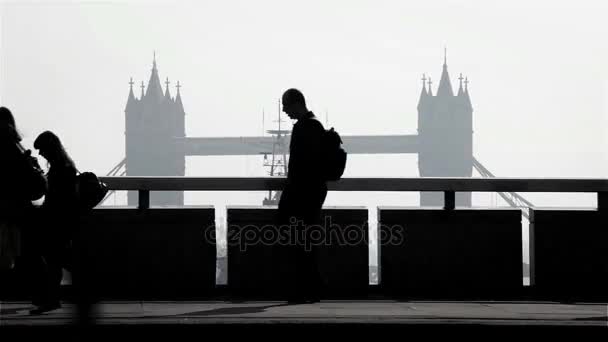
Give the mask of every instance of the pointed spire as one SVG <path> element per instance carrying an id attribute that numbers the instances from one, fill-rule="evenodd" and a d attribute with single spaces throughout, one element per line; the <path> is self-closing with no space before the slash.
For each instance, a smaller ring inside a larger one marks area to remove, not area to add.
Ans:
<path id="1" fill-rule="evenodd" d="M 178 110 L 179 109 L 182 111 L 184 111 L 182 102 L 181 98 L 180 89 L 182 87 L 179 81 L 178 80 L 176 86 L 177 92 L 175 100 L 175 101 L 178 106 Z"/>
<path id="2" fill-rule="evenodd" d="M 447 66 L 447 47 L 444 47 L 444 66 Z"/>
<path id="3" fill-rule="evenodd" d="M 421 91 L 421 93 L 418 104 L 418 108 L 420 111 L 422 107 L 426 102 L 426 100 L 428 96 L 426 88 L 426 81 L 427 79 L 425 74 L 423 74 L 423 78 L 421 79 L 423 82 L 423 87 Z"/>
<path id="4" fill-rule="evenodd" d="M 133 79 L 131 76 L 129 83 L 130 87 L 129 98 L 133 97 L 134 98 L 133 90 L 133 86 L 134 82 L 133 83 Z"/>
<path id="5" fill-rule="evenodd" d="M 151 97 L 155 98 L 159 101 L 163 96 L 162 88 L 159 77 L 156 62 L 156 55 L 154 51 L 153 66 L 146 93 L 146 98 Z"/>
<path id="6" fill-rule="evenodd" d="M 144 91 L 145 87 L 143 80 L 141 83 L 141 95 L 140 100 L 144 100 L 143 99 L 145 95 Z"/>
<path id="7" fill-rule="evenodd" d="M 468 89 L 468 82 L 469 84 L 468 77 L 466 77 L 464 82 L 465 86 L 463 96 L 464 94 L 464 97 L 465 103 L 468 109 L 472 109 L 472 105 L 469 94 Z"/>
<path id="8" fill-rule="evenodd" d="M 423 78 L 420 80 L 424 81 L 422 82 L 423 86 L 423 89 L 422 90 L 425 95 L 426 95 L 426 81 L 427 79 L 425 74 L 423 74 Z"/>
<path id="9" fill-rule="evenodd" d="M 454 96 L 447 68 L 447 49 L 446 47 L 445 52 L 443 70 L 437 92 L 437 96 Z"/>
<path id="10" fill-rule="evenodd" d="M 461 72 L 459 78 L 459 87 L 457 96 L 462 96 L 463 94 L 463 77 Z"/>
<path id="11" fill-rule="evenodd" d="M 428 96 L 433 96 L 432 89 L 432 83 L 433 83 L 431 79 L 431 77 L 429 77 L 428 80 Z"/>
<path id="12" fill-rule="evenodd" d="M 153 56 L 153 71 L 157 69 L 156 62 L 156 54 L 154 49 Z"/>
<path id="13" fill-rule="evenodd" d="M 165 83 L 166 87 L 165 92 L 165 98 L 167 99 L 171 99 L 170 93 L 169 90 L 169 85 L 170 83 L 167 76 Z"/>
<path id="14" fill-rule="evenodd" d="M 126 107 L 126 111 L 130 111 L 135 104 L 137 100 L 135 98 L 133 91 L 133 85 L 134 83 L 132 78 L 131 76 L 129 83 L 130 87 L 129 92 L 128 99 Z"/>

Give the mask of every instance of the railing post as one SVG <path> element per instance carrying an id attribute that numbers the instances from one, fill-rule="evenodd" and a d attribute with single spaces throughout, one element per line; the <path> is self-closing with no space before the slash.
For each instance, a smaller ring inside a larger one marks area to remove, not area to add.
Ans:
<path id="1" fill-rule="evenodd" d="M 608 192 L 604 191 L 601 191 L 597 193 L 597 206 L 598 210 L 607 211 L 608 211 Z"/>
<path id="2" fill-rule="evenodd" d="M 150 197 L 149 190 L 139 190 L 138 193 L 138 208 L 141 209 L 149 209 L 150 203 Z"/>
<path id="3" fill-rule="evenodd" d="M 455 192 L 453 191 L 445 191 L 444 194 L 444 209 L 447 210 L 454 210 L 455 208 Z"/>
<path id="4" fill-rule="evenodd" d="M 528 286 L 533 287 L 536 285 L 536 254 L 535 231 L 535 224 L 534 211 L 531 209 L 529 217 L 529 226 L 528 230 L 529 238 L 528 236 L 529 273 L 530 282 Z"/>

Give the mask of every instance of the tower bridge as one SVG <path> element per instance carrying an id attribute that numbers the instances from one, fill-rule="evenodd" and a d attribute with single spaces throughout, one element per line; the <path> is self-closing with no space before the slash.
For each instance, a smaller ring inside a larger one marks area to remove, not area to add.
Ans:
<path id="1" fill-rule="evenodd" d="M 178 81 L 175 98 L 171 95 L 168 78 L 163 91 L 156 63 L 154 57 L 150 78 L 146 89 L 142 81 L 140 98 L 135 98 L 132 79 L 125 111 L 125 123 L 126 155 L 123 161 L 125 176 L 185 176 L 185 161 L 187 156 L 251 155 L 270 154 L 284 155 L 289 153 L 289 135 L 283 135 L 284 143 L 276 145 L 276 137 L 260 136 L 236 137 L 186 137 L 185 132 L 185 112 Z M 448 71 L 447 59 L 445 56 L 441 76 L 435 95 L 430 77 L 422 76 L 422 87 L 417 107 L 418 117 L 417 135 L 343 135 L 344 149 L 350 154 L 418 154 L 418 169 L 421 177 L 471 177 L 474 167 L 483 171 L 482 176 L 491 176 L 490 172 L 473 158 L 472 106 L 468 89 L 468 79 L 459 76 L 458 90 L 454 93 Z M 151 205 L 184 205 L 183 192 L 171 192 L 151 193 Z M 440 206 L 444 202 L 441 193 L 421 192 L 420 206 Z M 471 206 L 471 193 L 457 193 L 456 206 Z M 128 205 L 136 205 L 137 198 L 135 193 L 128 193 Z"/>

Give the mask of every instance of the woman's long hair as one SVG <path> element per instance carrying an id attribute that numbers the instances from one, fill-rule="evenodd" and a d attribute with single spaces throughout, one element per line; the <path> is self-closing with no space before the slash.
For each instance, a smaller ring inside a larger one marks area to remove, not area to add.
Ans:
<path id="1" fill-rule="evenodd" d="M 7 138 L 11 141 L 19 143 L 22 139 L 20 134 L 19 134 L 16 126 L 14 117 L 12 113 L 8 108 L 4 107 L 0 107 L 0 137 L 3 139 Z"/>
<path id="2" fill-rule="evenodd" d="M 49 163 L 51 167 L 56 163 L 76 169 L 75 164 L 66 151 L 59 138 L 53 132 L 49 131 L 45 131 L 39 135 L 36 139 L 34 143 L 34 148 L 40 150 L 44 150 L 48 152 L 51 152 L 56 159 Z"/>

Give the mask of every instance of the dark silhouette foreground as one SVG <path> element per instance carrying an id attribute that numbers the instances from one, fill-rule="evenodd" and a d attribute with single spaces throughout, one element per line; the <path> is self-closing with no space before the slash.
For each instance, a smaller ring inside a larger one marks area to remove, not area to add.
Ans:
<path id="1" fill-rule="evenodd" d="M 316 246 L 307 245 L 306 241 L 310 241 L 308 234 L 310 225 L 321 225 L 321 210 L 327 194 L 327 186 L 322 170 L 322 142 L 325 131 L 323 125 L 318 121 L 313 113 L 307 109 L 305 99 L 301 92 L 295 89 L 289 89 L 282 96 L 283 110 L 291 119 L 297 120 L 293 127 L 290 145 L 290 155 L 288 167 L 287 182 L 282 192 L 278 208 L 278 222 L 280 226 L 291 225 L 296 227 L 295 232 L 304 239 L 296 239 L 292 236 L 292 242 L 282 249 L 288 263 L 284 267 L 284 274 L 289 300 L 296 302 L 314 302 L 320 300 L 321 282 L 318 261 L 319 252 Z"/>

